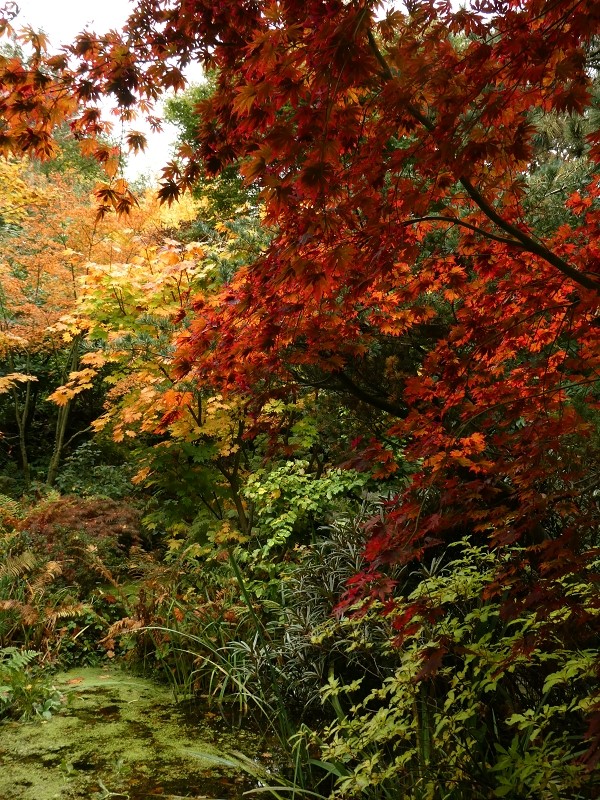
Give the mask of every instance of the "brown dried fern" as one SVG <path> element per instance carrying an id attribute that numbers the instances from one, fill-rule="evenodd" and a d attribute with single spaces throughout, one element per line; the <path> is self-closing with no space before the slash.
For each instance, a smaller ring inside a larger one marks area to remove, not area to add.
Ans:
<path id="1" fill-rule="evenodd" d="M 35 607 L 27 603 L 15 600 L 2 600 L 0 603 L 0 611 L 17 611 L 19 614 L 21 624 L 30 625 L 37 623 L 39 620 L 39 612 Z"/>
<path id="2" fill-rule="evenodd" d="M 115 588 L 119 589 L 119 584 L 103 561 L 96 555 L 89 552 L 89 550 L 84 550 L 87 562 L 90 568 Z"/>
<path id="3" fill-rule="evenodd" d="M 46 625 L 50 630 L 54 628 L 59 620 L 71 618 L 76 618 L 84 615 L 88 613 L 93 612 L 90 606 L 82 603 L 77 603 L 63 606 L 52 610 L 46 610 L 44 620 L 45 618 Z"/>
<path id="4" fill-rule="evenodd" d="M 63 573 L 63 567 L 61 563 L 56 561 L 48 561 L 44 566 L 42 571 L 31 584 L 29 588 L 32 597 L 35 598 L 42 595 L 46 586 L 47 586 Z"/>
<path id="5" fill-rule="evenodd" d="M 8 556 L 2 565 L 0 565 L 0 579 L 7 577 L 11 579 L 15 579 L 32 571 L 38 565 L 38 560 L 33 552 L 27 550 L 19 555 L 13 556 Z"/>
<path id="6" fill-rule="evenodd" d="M 146 625 L 142 620 L 128 617 L 126 617 L 112 624 L 109 628 L 106 637 L 102 641 L 115 638 L 117 636 L 143 629 Z"/>

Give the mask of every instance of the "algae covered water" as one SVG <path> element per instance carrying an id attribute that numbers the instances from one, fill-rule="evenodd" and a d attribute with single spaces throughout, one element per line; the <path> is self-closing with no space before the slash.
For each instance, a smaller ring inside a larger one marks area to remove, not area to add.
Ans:
<path id="1" fill-rule="evenodd" d="M 145 678 L 132 676 L 113 667 L 76 669 L 56 677 L 55 683 L 67 697 L 65 708 L 49 720 L 29 723 L 7 723 L 0 725 L 0 800 L 120 800 L 139 800 L 157 797 L 173 800 L 181 798 L 239 798 L 249 786 L 246 774 L 218 764 L 219 757 L 232 750 L 242 751 L 248 755 L 259 753 L 264 746 L 257 734 L 239 729 L 232 731 L 216 714 L 195 714 L 193 722 L 174 701 L 171 691 Z"/>

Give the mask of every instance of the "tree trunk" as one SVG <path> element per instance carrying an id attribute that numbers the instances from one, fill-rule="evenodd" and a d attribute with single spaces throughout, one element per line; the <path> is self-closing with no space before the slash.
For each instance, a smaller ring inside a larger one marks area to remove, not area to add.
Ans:
<path id="1" fill-rule="evenodd" d="M 31 474 L 27 449 L 26 424 L 28 414 L 30 398 L 30 383 L 28 383 L 26 391 L 25 402 L 22 408 L 19 403 L 17 390 L 13 391 L 15 406 L 15 413 L 19 437 L 19 447 L 22 471 L 26 489 L 30 489 L 31 479 Z"/>
<path id="2" fill-rule="evenodd" d="M 27 441 L 27 426 L 29 418 L 31 406 L 31 382 L 27 382 L 24 402 L 21 406 L 19 399 L 19 393 L 17 389 L 13 389 L 13 395 L 15 415 L 19 438 L 19 448 L 23 477 L 26 489 L 29 490 L 31 483 L 31 472 L 28 458 Z M 26 368 L 27 375 L 29 372 L 29 359 L 27 359 Z M 14 364 L 11 363 L 11 368 L 14 372 Z"/>
<path id="3" fill-rule="evenodd" d="M 48 469 L 46 482 L 50 487 L 54 484 L 59 470 L 70 411 L 72 401 L 68 400 L 64 405 L 59 406 L 55 434 L 53 450 Z M 66 380 L 69 373 L 77 369 L 79 362 L 79 347 L 81 336 L 77 335 L 74 339 L 69 357 L 68 367 L 64 379 Z"/>

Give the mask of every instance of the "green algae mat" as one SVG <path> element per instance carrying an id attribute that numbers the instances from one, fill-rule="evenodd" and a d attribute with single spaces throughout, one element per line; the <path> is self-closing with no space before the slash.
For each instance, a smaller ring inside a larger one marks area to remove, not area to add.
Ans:
<path id="1" fill-rule="evenodd" d="M 260 751 L 261 743 L 256 734 L 237 729 L 233 732 L 214 714 L 199 715 L 193 720 L 175 703 L 171 692 L 147 679 L 134 677 L 113 667 L 73 670 L 56 677 L 55 684 L 66 696 L 67 702 L 63 710 L 47 721 L 0 724 L 0 800 L 138 800 L 161 797 L 165 800 L 208 798 L 238 799 L 249 787 L 246 776 L 218 765 L 219 757 L 234 749 L 251 755 Z"/>

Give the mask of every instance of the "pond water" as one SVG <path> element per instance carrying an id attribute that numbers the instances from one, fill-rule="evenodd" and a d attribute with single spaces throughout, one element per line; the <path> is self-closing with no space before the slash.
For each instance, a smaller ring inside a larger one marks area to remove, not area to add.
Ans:
<path id="1" fill-rule="evenodd" d="M 57 676 L 54 682 L 67 697 L 66 707 L 49 720 L 29 723 L 6 723 L 0 725 L 0 800 L 140 800 L 158 797 L 168 800 L 209 798 L 238 799 L 252 785 L 245 774 L 230 766 L 219 765 L 219 757 L 238 750 L 257 759 L 267 746 L 256 733 L 242 728 L 233 730 L 217 715 L 208 711 L 191 717 L 182 706 L 176 704 L 170 691 L 148 679 L 131 675 L 114 667 L 77 669 Z"/>

